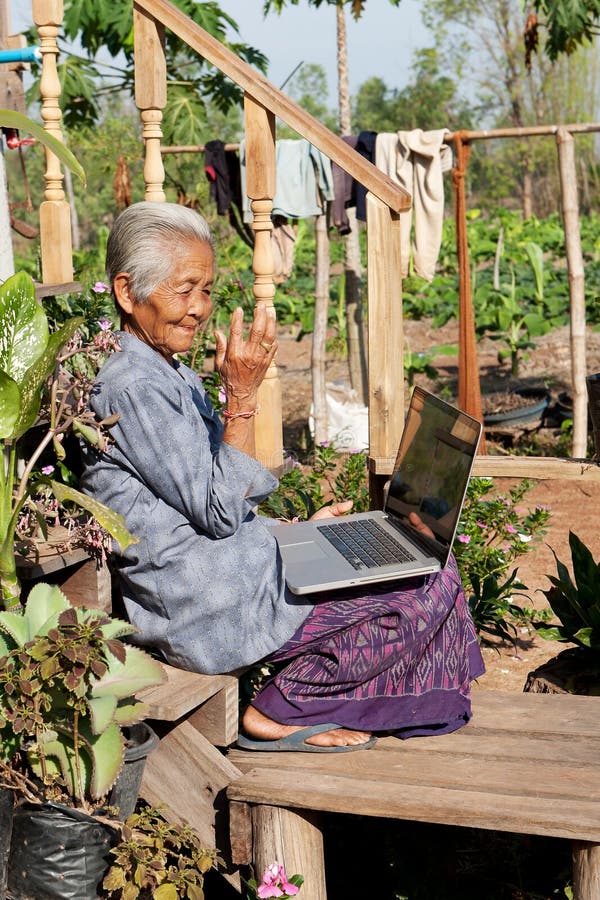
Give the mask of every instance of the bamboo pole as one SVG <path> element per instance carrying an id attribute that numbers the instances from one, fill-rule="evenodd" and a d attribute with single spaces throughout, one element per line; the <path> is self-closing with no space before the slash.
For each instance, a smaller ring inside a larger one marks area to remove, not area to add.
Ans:
<path id="1" fill-rule="evenodd" d="M 580 133 L 592 133 L 600 131 L 600 123 L 572 123 L 574 124 L 558 125 L 554 124 L 537 126 L 527 126 L 515 128 L 509 128 L 482 130 L 468 130 L 456 132 L 448 132 L 443 140 L 448 143 L 460 139 L 464 141 L 483 140 L 502 138 L 554 135 L 561 129 L 571 134 Z"/>
<path id="2" fill-rule="evenodd" d="M 312 342 L 312 359 L 311 363 L 314 428 L 314 441 L 317 445 L 327 440 L 328 426 L 326 395 L 326 344 L 329 298 L 329 274 L 330 254 L 329 239 L 327 227 L 327 216 L 323 214 L 316 217 L 315 225 L 316 239 L 315 288 L 314 324 Z"/>
<path id="3" fill-rule="evenodd" d="M 586 325 L 585 302 L 585 280 L 580 235 L 574 137 L 565 129 L 559 128 L 556 137 L 558 151 L 562 210 L 564 225 L 570 300 L 570 335 L 573 402 L 573 439 L 572 454 L 576 457 L 585 457 L 587 445 L 587 394 L 585 378 L 586 374 Z"/>

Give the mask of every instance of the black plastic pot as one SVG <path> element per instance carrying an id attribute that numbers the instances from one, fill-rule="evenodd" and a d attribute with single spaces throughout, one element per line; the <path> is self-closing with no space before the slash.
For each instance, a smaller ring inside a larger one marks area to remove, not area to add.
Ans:
<path id="1" fill-rule="evenodd" d="M 90 900 L 97 897 L 100 885 L 110 863 L 109 851 L 118 833 L 91 816 L 80 811 L 50 803 L 40 805 L 26 803 L 14 810 L 11 848 L 8 869 L 8 887 L 11 898 L 18 900 Z"/>
<path id="2" fill-rule="evenodd" d="M 108 798 L 108 805 L 119 808 L 119 818 L 124 820 L 133 813 L 139 793 L 146 759 L 150 752 L 158 746 L 159 738 L 150 726 L 145 721 L 123 729 L 127 744 L 123 768 Z"/>
<path id="3" fill-rule="evenodd" d="M 13 791 L 6 788 L 0 788 L 0 899 L 6 896 L 8 864 L 12 830 L 14 796 Z"/>
<path id="4" fill-rule="evenodd" d="M 523 400 L 521 405 L 508 411 L 484 415 L 484 425 L 500 425 L 509 426 L 530 423 L 542 418 L 549 404 L 550 394 L 545 388 L 519 388 L 513 392 Z"/>
<path id="5" fill-rule="evenodd" d="M 600 373 L 587 376 L 586 381 L 588 396 L 588 405 L 589 415 L 592 421 L 595 452 L 595 459 L 600 461 Z"/>

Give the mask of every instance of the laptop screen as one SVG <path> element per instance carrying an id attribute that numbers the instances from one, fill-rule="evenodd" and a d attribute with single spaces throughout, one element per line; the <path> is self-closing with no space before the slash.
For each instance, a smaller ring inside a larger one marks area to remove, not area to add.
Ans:
<path id="1" fill-rule="evenodd" d="M 395 517 L 400 517 L 402 524 L 411 527 L 407 520 L 410 512 L 414 510 L 435 534 L 438 554 L 445 555 L 449 553 L 458 523 L 474 455 L 477 449 L 481 428 L 478 421 L 419 387 L 415 387 L 413 393 L 386 501 L 385 511 Z"/>

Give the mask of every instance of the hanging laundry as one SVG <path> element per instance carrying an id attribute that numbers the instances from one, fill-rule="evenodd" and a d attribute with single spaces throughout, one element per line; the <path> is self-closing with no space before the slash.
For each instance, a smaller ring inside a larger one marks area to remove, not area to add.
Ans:
<path id="1" fill-rule="evenodd" d="M 333 188 L 334 196 L 331 208 L 331 227 L 335 227 L 340 235 L 347 235 L 351 230 L 346 210 L 347 208 L 355 205 L 354 181 L 351 175 L 344 170 L 336 163 L 332 161 Z M 355 135 L 342 136 L 342 140 L 355 150 L 359 137 Z"/>
<path id="2" fill-rule="evenodd" d="M 205 174 L 210 183 L 210 197 L 216 203 L 218 215 L 228 214 L 230 223 L 247 245 L 253 246 L 253 232 L 242 223 L 242 199 L 239 158 L 236 150 L 226 150 L 224 141 L 219 140 L 212 140 L 205 143 Z"/>
<path id="3" fill-rule="evenodd" d="M 287 139 L 276 142 L 276 191 L 273 200 L 272 214 L 292 218 L 305 218 L 322 214 L 326 208 L 326 203 L 333 199 L 333 180 L 331 164 L 329 159 L 305 139 L 299 140 Z M 245 142 L 240 143 L 240 158 L 242 193 L 246 196 L 246 173 Z M 244 211 L 244 221 L 252 222 L 250 200 L 247 200 Z"/>
<path id="4" fill-rule="evenodd" d="M 273 216 L 273 228 L 271 234 L 271 248 L 273 260 L 273 281 L 276 285 L 288 281 L 293 269 L 296 233 L 293 227 L 286 218 L 279 216 Z"/>
<path id="5" fill-rule="evenodd" d="M 368 161 L 375 164 L 375 157 L 377 133 L 373 131 L 363 131 L 359 133 L 355 149 L 362 156 Z M 367 188 L 357 181 L 354 181 L 354 195 L 356 210 L 356 218 L 362 221 L 366 221 L 366 200 Z"/>
<path id="6" fill-rule="evenodd" d="M 433 278 L 441 244 L 444 207 L 443 173 L 452 168 L 452 152 L 450 147 L 443 142 L 447 129 L 424 132 L 421 128 L 408 132 L 384 133 L 377 136 L 375 151 L 375 164 L 412 195 L 412 209 L 400 213 L 401 253 L 401 275 L 408 275 L 411 247 L 411 227 L 414 213 L 414 226 L 412 240 L 413 263 L 414 271 L 429 282 Z"/>

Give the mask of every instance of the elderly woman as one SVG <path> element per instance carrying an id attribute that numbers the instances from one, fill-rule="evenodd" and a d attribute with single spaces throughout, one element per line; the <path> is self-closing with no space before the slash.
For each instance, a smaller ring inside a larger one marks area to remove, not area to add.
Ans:
<path id="1" fill-rule="evenodd" d="M 374 731 L 404 736 L 449 732 L 463 725 L 470 717 L 470 681 L 484 671 L 475 633 L 454 562 L 437 575 L 365 589 L 360 596 L 348 591 L 299 598 L 287 591 L 282 563 L 268 520 L 256 515 L 255 507 L 277 487 L 277 480 L 253 458 L 257 391 L 277 350 L 273 312 L 258 303 L 249 333 L 244 339 L 242 309 L 233 312 L 229 336 L 216 333 L 216 363 L 227 399 L 220 422 L 198 376 L 178 360 L 211 317 L 214 262 L 213 240 L 206 222 L 192 210 L 177 205 L 142 202 L 129 207 L 116 219 L 107 246 L 107 273 L 121 318 L 120 349 L 102 367 L 90 403 L 100 418 L 119 413 L 108 451 L 85 450 L 84 489 L 124 516 L 128 528 L 140 541 L 115 555 L 128 617 L 139 630 L 138 640 L 176 666 L 204 673 L 230 672 L 262 660 L 275 663 L 275 672 L 245 711 L 239 745 L 253 749 L 324 751 L 352 750 L 372 746 Z M 319 510 L 317 517 L 342 515 L 353 505 L 348 501 Z"/>

